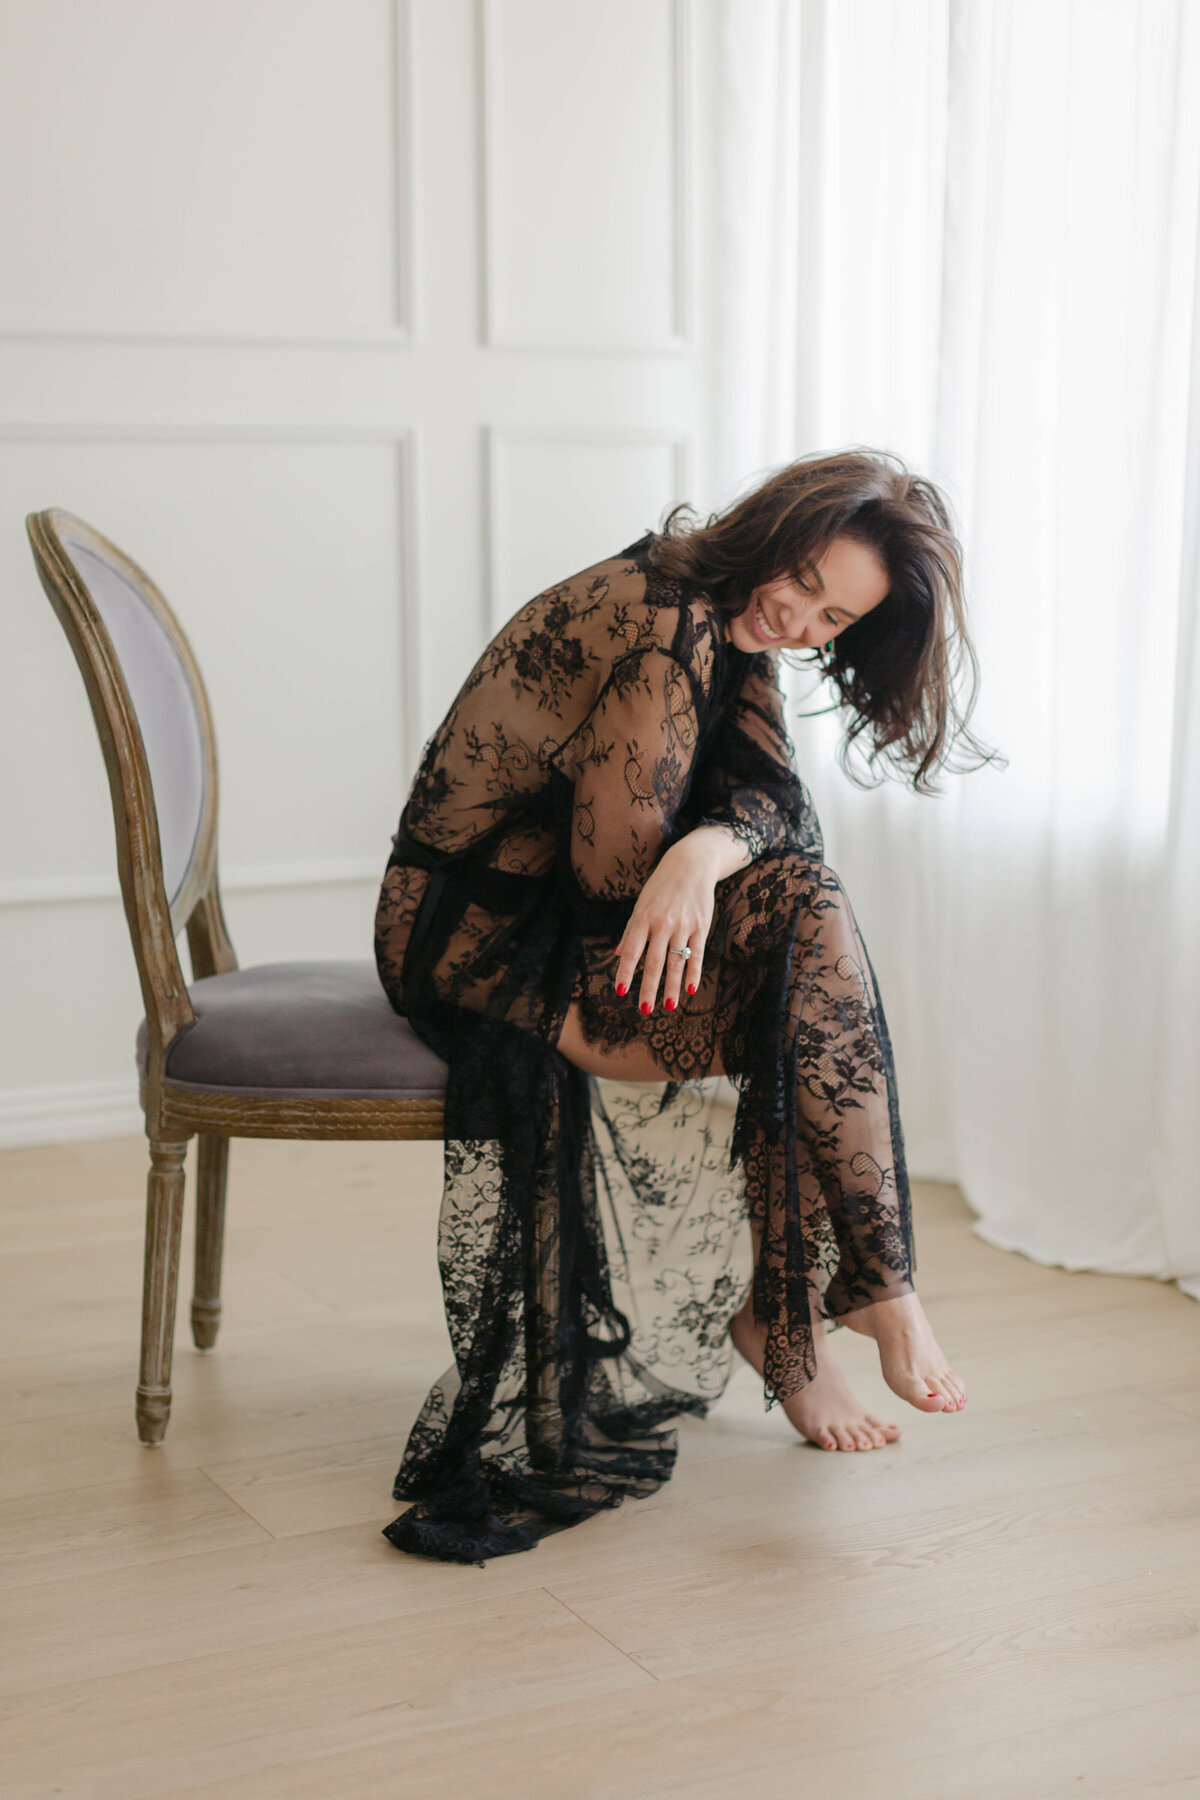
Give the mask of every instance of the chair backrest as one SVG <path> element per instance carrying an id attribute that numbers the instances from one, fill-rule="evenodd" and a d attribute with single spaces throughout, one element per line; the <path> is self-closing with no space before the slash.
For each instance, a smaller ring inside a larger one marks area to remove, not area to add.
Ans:
<path id="1" fill-rule="evenodd" d="M 131 559 L 87 523 L 61 508 L 27 515 L 26 525 L 41 582 L 64 628 L 85 681 L 109 775 L 123 896 L 152 1032 L 159 1024 L 167 1041 L 192 1014 L 174 943 L 200 900 L 215 896 L 218 783 L 215 740 L 205 687 L 186 636 L 156 585 Z"/>

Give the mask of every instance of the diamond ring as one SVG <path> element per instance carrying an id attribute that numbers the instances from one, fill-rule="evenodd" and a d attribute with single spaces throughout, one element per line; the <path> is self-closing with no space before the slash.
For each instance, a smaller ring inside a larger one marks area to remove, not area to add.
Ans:
<path id="1" fill-rule="evenodd" d="M 674 947 L 669 948 L 668 953 L 678 955 L 686 960 L 691 957 L 692 951 L 690 946 Z"/>

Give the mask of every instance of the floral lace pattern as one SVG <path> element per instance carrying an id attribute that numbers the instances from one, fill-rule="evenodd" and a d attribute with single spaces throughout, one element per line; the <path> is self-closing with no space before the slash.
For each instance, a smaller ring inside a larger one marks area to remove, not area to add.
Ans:
<path id="1" fill-rule="evenodd" d="M 709 1406 L 730 1372 L 726 1324 L 749 1283 L 756 1318 L 767 1327 L 764 1399 L 770 1407 L 815 1377 L 814 1323 L 912 1289 L 915 1255 L 892 1053 L 873 971 L 844 889 L 826 863 L 812 799 L 795 772 L 773 657 L 738 652 L 712 603 L 656 571 L 650 535 L 522 606 L 482 654 L 423 754 L 384 875 L 375 922 L 376 966 L 393 1005 L 449 1064 L 439 1258 L 456 1366 L 433 1388 L 407 1442 L 394 1493 L 414 1502 L 384 1533 L 400 1549 L 481 1563 L 662 1483 L 677 1451 L 667 1419 Z M 647 1016 L 613 988 L 611 953 L 639 891 L 665 848 L 699 824 L 722 824 L 745 846 L 746 863 L 720 883 L 697 993 Z M 585 1075 L 555 1049 L 571 1003 L 591 1044 L 649 1048 L 663 1083 L 609 1083 Z M 745 1278 L 734 1271 L 747 1220 L 759 1246 Z M 722 1126 L 710 1100 L 716 1082 L 726 1097 Z"/>

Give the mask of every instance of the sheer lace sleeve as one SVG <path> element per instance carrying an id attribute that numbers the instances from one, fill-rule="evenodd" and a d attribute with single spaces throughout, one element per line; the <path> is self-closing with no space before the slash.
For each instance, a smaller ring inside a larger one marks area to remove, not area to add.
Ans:
<path id="1" fill-rule="evenodd" d="M 636 897 L 672 835 L 675 817 L 689 788 L 698 737 L 697 697 L 690 669 L 670 652 L 656 646 L 639 648 L 616 660 L 578 734 L 571 844 L 571 869 L 587 895 L 611 898 Z"/>
<path id="2" fill-rule="evenodd" d="M 751 861 L 768 851 L 783 848 L 801 849 L 819 860 L 823 854 L 821 834 L 810 794 L 795 772 L 793 747 L 787 732 L 777 664 L 765 651 L 752 658 L 738 697 L 718 731 L 702 775 L 697 778 L 698 825 L 724 825 L 745 842 Z"/>

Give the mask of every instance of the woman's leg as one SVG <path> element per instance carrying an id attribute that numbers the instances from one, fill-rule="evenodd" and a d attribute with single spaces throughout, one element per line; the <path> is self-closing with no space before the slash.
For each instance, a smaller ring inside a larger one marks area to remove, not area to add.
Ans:
<path id="1" fill-rule="evenodd" d="M 819 1299 L 815 1285 L 810 1285 L 810 1308 L 817 1367 L 816 1377 L 782 1404 L 786 1417 L 807 1440 L 826 1450 L 848 1450 L 877 1448 L 900 1437 L 900 1427 L 866 1410 L 853 1393 L 831 1347 L 820 1314 Z M 755 1321 L 749 1295 L 729 1323 L 730 1336 L 738 1352 L 759 1374 L 763 1375 L 767 1329 Z M 752 1220 L 755 1262 L 761 1254 L 761 1229 Z"/>
<path id="2" fill-rule="evenodd" d="M 646 1036 L 635 1036 L 627 1043 L 618 1045 L 588 1041 L 584 1034 L 578 1002 L 572 1001 L 556 1047 L 571 1062 L 590 1074 L 619 1081 L 660 1081 L 664 1083 L 673 1078 L 670 1069 L 665 1067 Z M 706 1057 L 705 1074 L 718 1075 L 725 1073 L 718 1048 L 712 1047 Z"/>
<path id="3" fill-rule="evenodd" d="M 821 1325 L 815 1287 L 811 1296 L 818 1375 L 782 1405 L 787 1417 L 801 1435 L 821 1448 L 848 1450 L 878 1448 L 900 1436 L 900 1428 L 869 1413 L 853 1393 Z M 572 1002 L 557 1047 L 567 1059 L 590 1074 L 615 1081 L 665 1081 L 671 1078 L 646 1040 L 638 1037 L 624 1046 L 601 1046 L 585 1040 L 578 1005 Z M 735 1348 L 759 1375 L 763 1375 L 766 1328 L 755 1322 L 748 1297 L 728 1325 Z M 761 1253 L 762 1228 L 751 1218 L 755 1262 Z M 724 1073 L 719 1052 L 714 1049 L 707 1072 L 712 1076 Z"/>
<path id="4" fill-rule="evenodd" d="M 755 1362 L 762 1346 L 765 1378 L 784 1403 L 813 1387 L 829 1357 L 822 1320 L 827 1315 L 876 1340 L 885 1381 L 901 1398 L 925 1412 L 956 1410 L 966 1402 L 965 1386 L 945 1361 L 912 1286 L 906 1188 L 887 1033 L 870 966 L 848 898 L 833 870 L 797 851 L 770 853 L 719 885 L 717 909 L 696 997 L 682 998 L 678 1011 L 641 1017 L 612 991 L 611 963 L 603 946 L 594 946 L 579 1004 L 573 1004 L 558 1047 L 587 1072 L 620 1080 L 667 1080 L 732 1070 L 751 1092 L 743 1162 L 755 1249 L 757 1305 L 743 1307 L 734 1340 Z M 792 1129 L 769 1131 L 760 1121 L 780 1111 L 782 1086 L 790 1087 Z M 869 1418 L 859 1406 L 856 1417 L 865 1430 Z M 824 1422 L 801 1408 L 816 1430 Z M 812 1304 L 819 1277 L 821 1305 Z"/>
<path id="5" fill-rule="evenodd" d="M 812 1355 L 819 1357 L 822 1312 L 877 1342 L 884 1378 L 897 1395 L 924 1412 L 958 1410 L 966 1401 L 965 1387 L 942 1355 L 913 1287 L 905 1172 L 887 1030 L 870 963 L 847 896 L 834 870 L 795 851 L 771 854 L 733 879 L 718 938 L 737 991 L 760 979 L 758 992 L 738 1010 L 725 1042 L 727 1062 L 750 1074 L 764 1101 L 754 1113 L 778 1107 L 779 1057 L 791 1070 L 794 1134 L 751 1128 L 745 1149 L 756 1237 L 757 1297 L 775 1331 L 764 1355 L 775 1391 L 794 1392 L 810 1333 Z M 807 1299 L 803 1271 L 821 1271 L 822 1306 L 801 1317 Z"/>

